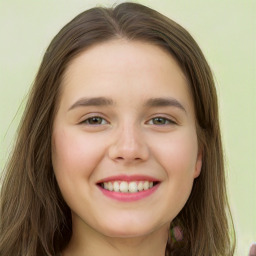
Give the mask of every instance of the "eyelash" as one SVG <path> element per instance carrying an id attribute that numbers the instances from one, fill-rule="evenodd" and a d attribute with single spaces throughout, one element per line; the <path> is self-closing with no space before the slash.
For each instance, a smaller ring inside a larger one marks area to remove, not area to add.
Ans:
<path id="1" fill-rule="evenodd" d="M 102 117 L 98 116 L 93 116 L 91 117 L 90 117 L 81 122 L 81 124 L 89 125 L 93 126 L 100 125 L 104 125 L 109 123 Z M 93 123 L 90 123 L 90 121 L 93 121 L 98 120 L 97 119 L 105 122 L 103 123 L 99 123 L 101 124 L 95 123 L 97 124 Z"/>
<path id="2" fill-rule="evenodd" d="M 145 123 L 147 124 L 159 126 L 172 125 L 178 124 L 176 122 L 170 119 L 164 117 L 158 116 L 153 118 L 152 118 L 148 121 Z M 107 120 L 102 117 L 98 116 L 93 116 L 91 117 L 90 117 L 81 122 L 81 124 L 89 125 L 92 126 L 105 125 L 109 123 Z M 157 124 L 153 122 L 155 121 L 159 122 L 164 121 L 164 123 L 159 123 Z M 95 121 L 100 121 L 100 123 L 95 123 Z M 93 123 L 90 123 L 91 122 Z"/>
<path id="3" fill-rule="evenodd" d="M 168 125 L 172 125 L 177 124 L 176 122 L 170 119 L 164 117 L 158 116 L 153 118 L 152 118 L 146 123 L 153 125 L 161 126 Z M 160 121 L 160 120 L 164 121 L 164 123 L 158 124 L 153 123 L 155 119 L 156 122 L 156 120 Z"/>

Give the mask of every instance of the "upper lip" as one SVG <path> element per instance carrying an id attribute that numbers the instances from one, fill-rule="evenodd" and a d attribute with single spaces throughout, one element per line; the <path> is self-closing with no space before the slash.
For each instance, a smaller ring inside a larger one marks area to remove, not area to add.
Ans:
<path id="1" fill-rule="evenodd" d="M 97 182 L 97 184 L 112 181 L 147 181 L 154 182 L 158 182 L 160 181 L 156 178 L 151 176 L 145 175 L 117 175 L 115 176 L 110 176 L 102 179 Z"/>

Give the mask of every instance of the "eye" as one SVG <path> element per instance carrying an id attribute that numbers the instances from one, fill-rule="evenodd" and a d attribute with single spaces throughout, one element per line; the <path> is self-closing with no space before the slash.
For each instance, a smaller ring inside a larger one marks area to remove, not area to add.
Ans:
<path id="1" fill-rule="evenodd" d="M 98 116 L 94 116 L 89 118 L 88 118 L 81 122 L 81 124 L 92 125 L 104 125 L 109 123 L 103 118 Z"/>
<path id="2" fill-rule="evenodd" d="M 156 118 L 151 118 L 153 119 L 149 120 L 148 124 L 155 125 L 163 125 L 176 124 L 175 122 L 169 119 L 162 117 L 154 117 Z"/>

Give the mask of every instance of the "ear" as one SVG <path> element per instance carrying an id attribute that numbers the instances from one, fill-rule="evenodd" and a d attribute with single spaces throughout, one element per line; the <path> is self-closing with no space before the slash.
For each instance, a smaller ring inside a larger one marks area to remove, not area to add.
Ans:
<path id="1" fill-rule="evenodd" d="M 201 171 L 202 163 L 203 153 L 201 149 L 199 149 L 198 152 L 197 158 L 195 166 L 194 176 L 192 177 L 196 178 L 200 175 Z"/>

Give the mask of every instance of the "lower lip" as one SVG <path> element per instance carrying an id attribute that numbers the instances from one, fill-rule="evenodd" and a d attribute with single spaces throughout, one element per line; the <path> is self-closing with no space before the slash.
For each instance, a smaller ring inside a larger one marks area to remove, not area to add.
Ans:
<path id="1" fill-rule="evenodd" d="M 105 189 L 99 186 L 99 188 L 104 195 L 115 200 L 121 201 L 124 202 L 128 202 L 137 201 L 145 198 L 150 196 L 151 195 L 158 189 L 159 185 L 159 183 L 147 190 L 134 193 L 126 193 L 111 191 Z"/>

